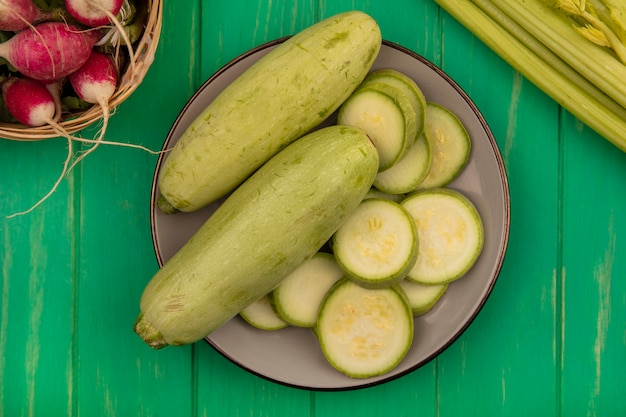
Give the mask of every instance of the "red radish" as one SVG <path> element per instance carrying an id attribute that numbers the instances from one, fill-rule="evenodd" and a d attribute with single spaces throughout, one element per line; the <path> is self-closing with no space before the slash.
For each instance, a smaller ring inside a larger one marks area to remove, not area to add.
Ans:
<path id="1" fill-rule="evenodd" d="M 97 34 L 90 31 L 84 31 L 74 26 L 60 22 L 44 22 L 19 32 L 4 43 L 0 43 L 0 57 L 4 58 L 23 75 L 29 78 L 46 81 L 61 79 L 80 68 L 86 61 L 97 39 Z"/>
<path id="2" fill-rule="evenodd" d="M 0 0 L 0 30 L 14 32 L 22 30 L 32 25 L 39 20 L 45 18 L 45 13 L 36 7 L 32 0 Z"/>
<path id="3" fill-rule="evenodd" d="M 2 88 L 3 99 L 8 112 L 17 120 L 21 123 L 28 126 L 42 126 L 54 121 L 56 111 L 56 107 L 54 99 L 52 95 L 45 85 L 38 81 L 32 79 L 11 77 L 3 83 Z"/>
<path id="4" fill-rule="evenodd" d="M 95 27 L 101 26 L 109 24 L 111 20 L 111 16 L 116 16 L 122 6 L 123 0 L 66 0 L 65 5 L 68 12 L 73 17 L 80 22 L 88 26 Z"/>
<path id="5" fill-rule="evenodd" d="M 87 102 L 99 105 L 103 114 L 103 125 L 101 129 L 95 145 L 76 160 L 72 166 L 77 163 L 95 149 L 106 133 L 110 112 L 108 102 L 115 92 L 118 80 L 118 70 L 112 58 L 108 55 L 93 50 L 85 64 L 68 77 L 69 81 L 77 95 L 83 100 Z"/>
<path id="6" fill-rule="evenodd" d="M 66 9 L 70 15 L 80 22 L 88 26 L 94 27 L 98 27 L 112 24 L 115 28 L 110 30 L 116 32 L 119 38 L 123 39 L 128 48 L 130 71 L 132 77 L 136 71 L 135 54 L 126 29 L 117 16 L 119 14 L 123 20 L 128 12 L 128 3 L 123 0 L 65 0 L 65 5 Z"/>
<path id="7" fill-rule="evenodd" d="M 91 54 L 85 63 L 74 73 L 70 74 L 68 78 L 72 86 L 79 97 L 88 103 L 99 104 L 103 107 L 108 107 L 107 103 L 114 93 L 117 86 L 118 76 L 118 72 L 114 62 L 110 56 L 92 49 Z"/>

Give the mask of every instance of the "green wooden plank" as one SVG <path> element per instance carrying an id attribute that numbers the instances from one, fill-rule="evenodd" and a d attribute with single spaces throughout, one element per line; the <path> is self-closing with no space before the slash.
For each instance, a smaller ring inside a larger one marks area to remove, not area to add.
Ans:
<path id="1" fill-rule="evenodd" d="M 191 398 L 191 357 L 189 348 L 171 349 L 153 352 L 131 329 L 139 311 L 139 299 L 144 286 L 156 270 L 156 261 L 150 243 L 148 206 L 153 158 L 145 155 L 122 155 L 118 149 L 100 149 L 87 160 L 82 169 L 85 191 L 80 203 L 83 211 L 78 239 L 80 247 L 78 302 L 78 328 L 77 341 L 79 348 L 77 393 L 80 403 L 80 413 L 87 415 L 152 415 L 160 411 L 170 415 L 190 410 L 190 404 L 180 403 L 171 399 Z M 124 123 L 120 114 L 116 123 L 111 125 L 111 132 L 133 131 L 135 123 L 131 121 Z M 87 191 L 88 184 L 103 176 L 109 180 L 91 192 Z M 131 387 L 143 387 L 140 392 Z"/>
<path id="2" fill-rule="evenodd" d="M 557 274 L 555 267 L 558 257 L 558 237 L 555 225 L 558 217 L 558 108 L 555 104 L 463 29 L 456 21 L 443 14 L 444 22 L 443 69 L 457 81 L 477 105 L 490 125 L 503 155 L 508 174 L 512 210 L 508 252 L 498 282 L 483 310 L 461 338 L 441 356 L 439 363 L 439 412 L 441 416 L 462 414 L 466 416 L 505 415 L 555 415 L 557 368 L 555 362 L 556 290 Z"/>
<path id="3" fill-rule="evenodd" d="M 72 272 L 75 260 L 72 248 L 73 238 L 72 180 L 62 182 L 57 192 L 31 213 L 10 219 L 5 216 L 28 209 L 50 190 L 60 174 L 66 154 L 66 141 L 53 139 L 36 143 L 18 142 L 0 139 L 0 208 L 0 230 L 3 238 L 0 244 L 0 266 L 2 273 L 0 307 L 0 411 L 1 415 L 22 416 L 40 415 L 49 412 L 59 415 L 69 415 L 73 408 L 72 387 L 73 369 L 72 365 L 74 318 L 73 293 L 75 282 Z"/>
<path id="4" fill-rule="evenodd" d="M 152 351 L 131 329 L 139 311 L 139 300 L 143 288 L 157 268 L 156 260 L 150 243 L 148 206 L 154 158 L 136 152 L 123 155 L 119 149 L 103 148 L 89 157 L 81 169 L 84 192 L 80 199 L 82 214 L 77 238 L 80 249 L 78 300 L 78 324 L 77 341 L 79 348 L 77 394 L 80 400 L 80 414 L 118 415 L 122 414 L 151 415 L 157 411 L 173 414 L 185 409 L 184 405 L 171 399 L 191 397 L 191 350 L 187 348 Z M 111 125 L 111 133 L 119 135 L 123 132 L 135 132 L 138 128 L 132 120 L 124 122 L 121 113 Z M 107 183 L 100 183 L 97 190 L 88 191 L 89 185 L 104 176 Z M 144 388 L 138 392 L 131 388 L 137 386 Z"/>
<path id="5" fill-rule="evenodd" d="M 153 351 L 133 331 L 133 325 L 139 311 L 139 300 L 144 287 L 158 267 L 151 240 L 149 204 L 152 179 L 157 157 L 140 150 L 107 146 L 102 146 L 77 167 L 81 190 L 76 200 L 80 215 L 76 236 L 79 253 L 77 301 L 78 308 L 76 341 L 78 348 L 75 395 L 78 399 L 77 414 L 107 416 L 192 415 L 193 374 L 191 348 L 185 347 Z M 195 67 L 198 57 L 197 33 L 198 3 L 187 3 L 182 7 L 166 2 L 163 13 L 163 29 L 155 61 L 143 82 L 131 97 L 119 106 L 109 125 L 106 139 L 137 143 L 156 149 L 160 148 L 173 121 L 195 87 L 197 77 Z M 95 135 L 94 129 L 86 130 L 85 135 Z"/>
<path id="6" fill-rule="evenodd" d="M 130 96 L 119 108 L 117 113 L 125 112 L 129 122 L 134 123 L 138 129 L 133 129 L 134 135 L 123 131 L 118 139 L 141 144 L 152 149 L 160 149 L 172 124 L 188 100 L 197 88 L 200 77 L 201 55 L 202 46 L 199 25 L 201 1 L 197 0 L 178 4 L 163 2 L 163 26 L 154 62 L 136 93 Z"/>
<path id="7" fill-rule="evenodd" d="M 228 360 L 203 341 L 194 346 L 197 377 L 197 416 L 247 416 L 251 417 L 292 415 L 297 416 L 305 416 L 310 415 L 312 393 L 308 391 L 282 385 L 251 374 Z"/>
<path id="8" fill-rule="evenodd" d="M 437 416 L 437 358 L 422 367 L 404 376 L 375 386 L 354 390 L 334 392 L 315 392 L 315 416 L 350 416 L 369 417 L 392 416 Z"/>
<path id="9" fill-rule="evenodd" d="M 43 209 L 31 214 L 28 220 L 17 220 L 3 229 L 3 248 L 0 252 L 2 261 L 2 307 L 0 315 L 0 393 L 0 407 L 10 415 L 40 415 L 45 412 L 53 412 L 58 415 L 67 415 L 72 406 L 71 394 L 73 309 L 72 300 L 72 254 L 70 249 L 71 227 L 67 227 L 66 219 L 57 218 L 53 222 L 45 214 L 51 214 Z"/>
<path id="10" fill-rule="evenodd" d="M 623 278 L 626 266 L 623 254 L 626 250 L 623 234 L 626 229 L 626 221 L 622 215 L 626 208 L 623 179 L 626 175 L 626 155 L 615 147 L 579 123 L 570 114 L 563 114 L 564 177 L 562 210 L 563 214 L 563 291 L 561 315 L 563 339 L 562 354 L 562 416 L 614 416 L 626 414 L 626 400 L 624 396 L 624 371 L 626 367 L 626 342 L 624 330 L 626 325 L 626 283 Z"/>
<path id="11" fill-rule="evenodd" d="M 375 2 L 364 0 L 352 0 L 350 1 L 320 1 L 321 16 L 325 17 L 348 10 L 360 10 L 370 14 L 379 23 L 383 37 L 386 40 L 397 43 L 413 51 L 438 64 L 440 60 L 440 46 L 441 40 L 438 13 L 438 7 L 433 1 L 419 0 L 408 2 L 397 1 L 391 2 Z"/>
<path id="12" fill-rule="evenodd" d="M 202 80 L 208 79 L 217 70 L 242 54 L 267 42 L 290 35 L 312 24 L 318 20 L 317 1 L 313 0 L 283 1 L 257 2 L 252 6 L 245 2 L 214 2 L 204 1 L 202 11 L 201 21 L 202 27 Z"/>
<path id="13" fill-rule="evenodd" d="M 20 223 L 7 218 L 7 217 L 30 209 L 51 190 L 62 172 L 64 162 L 67 156 L 67 140 L 62 138 L 56 138 L 47 140 L 29 142 L 0 139 L 0 172 L 3 176 L 0 182 L 0 219 L 7 228 Z M 70 189 L 68 181 L 61 181 L 58 189 L 58 193 L 41 204 L 41 211 L 58 208 L 70 205 Z M 19 216 L 14 219 L 20 219 L 24 222 L 28 222 L 28 216 Z"/>

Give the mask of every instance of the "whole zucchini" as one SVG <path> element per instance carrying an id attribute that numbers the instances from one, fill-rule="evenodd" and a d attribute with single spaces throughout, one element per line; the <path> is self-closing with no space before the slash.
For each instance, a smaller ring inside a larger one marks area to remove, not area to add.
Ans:
<path id="1" fill-rule="evenodd" d="M 140 303 L 141 310 L 134 329 L 153 348 L 191 343 L 201 339 L 225 323 L 248 305 L 274 289 L 289 273 L 317 252 L 361 202 L 373 183 L 378 167 L 378 154 L 365 133 L 357 128 L 334 125 L 311 132 L 288 146 L 272 158 L 235 190 L 192 237 L 155 275 L 144 290 Z"/>
<path id="2" fill-rule="evenodd" d="M 379 26 L 368 14 L 352 11 L 333 16 L 303 30 L 277 46 L 240 75 L 211 102 L 186 130 L 164 161 L 158 180 L 161 197 L 159 205 L 164 212 L 194 211 L 228 194 L 266 161 L 287 145 L 327 119 L 354 90 L 366 76 L 378 54 L 382 42 Z"/>

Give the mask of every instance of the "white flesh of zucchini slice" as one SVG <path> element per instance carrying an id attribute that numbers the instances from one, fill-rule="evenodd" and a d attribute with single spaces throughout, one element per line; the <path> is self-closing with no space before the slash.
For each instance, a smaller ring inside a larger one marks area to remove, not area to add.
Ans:
<path id="1" fill-rule="evenodd" d="M 425 285 L 412 281 L 409 279 L 404 279 L 398 285 L 404 290 L 414 315 L 419 315 L 424 314 L 432 309 L 445 292 L 449 284 L 431 285 Z"/>
<path id="2" fill-rule="evenodd" d="M 328 290 L 341 278 L 345 275 L 343 270 L 336 261 L 332 253 L 318 252 L 287 276 L 273 292 L 275 307 L 281 317 L 291 325 L 301 327 L 315 327 L 321 303 Z"/>
<path id="3" fill-rule="evenodd" d="M 339 111 L 337 124 L 357 127 L 365 132 L 377 149 L 379 156 L 379 171 L 387 169 L 396 163 L 401 157 L 409 145 L 415 141 L 416 133 L 416 114 L 409 100 L 403 92 L 397 88 L 383 83 L 373 83 L 359 88 L 344 102 Z"/>
<path id="4" fill-rule="evenodd" d="M 443 187 L 450 184 L 464 169 L 468 161 L 471 149 L 471 141 L 468 133 L 461 121 L 456 115 L 444 106 L 428 102 L 426 109 L 426 124 L 424 132 L 431 148 L 432 160 L 429 172 L 420 185 L 420 189 Z"/>
<path id="5" fill-rule="evenodd" d="M 316 331 L 324 356 L 335 369 L 353 378 L 365 378 L 385 374 L 394 368 L 404 357 L 410 348 L 413 338 L 413 315 L 403 291 L 396 286 L 382 289 L 366 289 L 347 279 L 342 279 L 332 287 L 322 305 Z"/>
<path id="6" fill-rule="evenodd" d="M 407 278 L 417 282 L 429 285 L 441 284 L 453 281 L 464 275 L 474 264 L 482 251 L 484 235 L 483 225 L 479 212 L 470 200 L 460 192 L 447 188 L 440 188 L 420 191 L 410 195 L 400 203 L 413 217 L 417 228 L 419 243 L 417 260 L 413 268 L 409 271 Z"/>
<path id="7" fill-rule="evenodd" d="M 409 212 L 399 204 L 391 200 L 374 198 L 364 200 L 337 231 L 333 238 L 333 248 L 335 257 L 340 266 L 344 269 L 349 276 L 360 284 L 367 287 L 379 287 L 392 285 L 402 279 L 415 264 L 418 251 L 418 243 L 416 226 Z"/>
<path id="8" fill-rule="evenodd" d="M 271 293 L 266 295 L 244 308 L 239 314 L 246 322 L 254 327 L 264 330 L 276 330 L 284 328 L 288 326 L 288 323 L 279 316 L 274 307 Z"/>
<path id="9" fill-rule="evenodd" d="M 378 190 L 391 194 L 405 194 L 416 190 L 429 172 L 431 164 L 431 154 L 429 142 L 426 140 L 425 135 L 421 135 L 416 142 L 409 148 L 398 162 L 387 170 L 378 173 L 373 184 Z"/>

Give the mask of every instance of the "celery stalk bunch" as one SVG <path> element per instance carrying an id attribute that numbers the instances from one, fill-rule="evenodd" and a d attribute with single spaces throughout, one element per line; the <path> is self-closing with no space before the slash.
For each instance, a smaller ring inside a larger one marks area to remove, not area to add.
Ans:
<path id="1" fill-rule="evenodd" d="M 506 61 L 564 108 L 620 149 L 626 152 L 626 1 L 617 0 L 434 0 L 445 10 Z"/>

